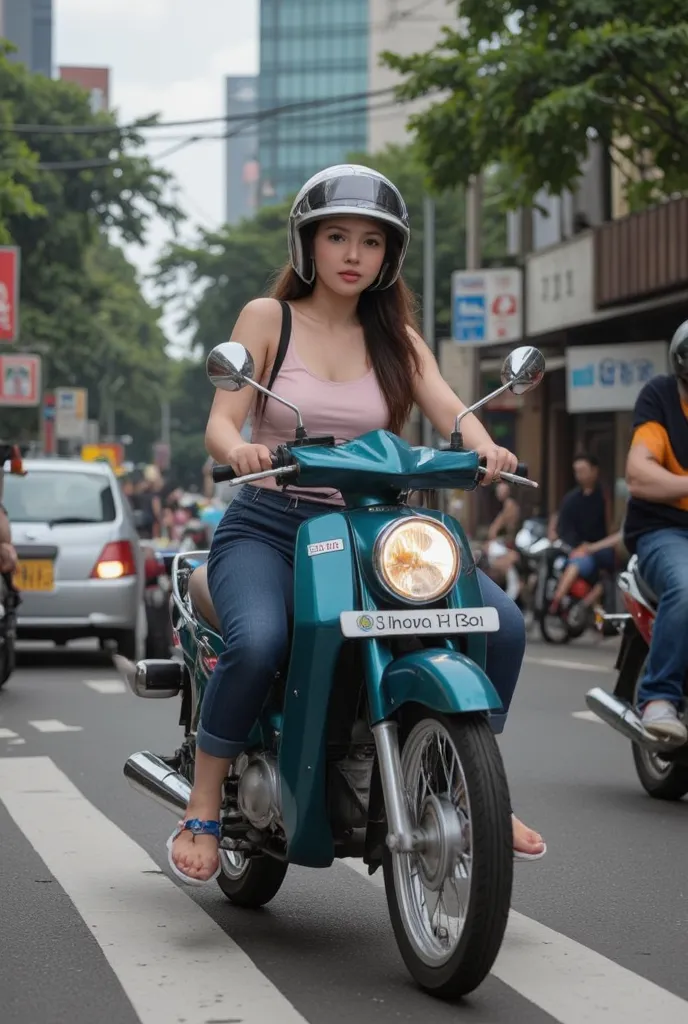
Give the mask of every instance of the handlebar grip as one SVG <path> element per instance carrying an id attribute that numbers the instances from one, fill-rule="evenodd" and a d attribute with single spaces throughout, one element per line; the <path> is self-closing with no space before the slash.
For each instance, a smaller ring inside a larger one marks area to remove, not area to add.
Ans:
<path id="1" fill-rule="evenodd" d="M 229 465 L 218 465 L 213 467 L 212 472 L 213 481 L 217 483 L 230 481 L 242 474 L 237 474 L 235 470 Z M 271 458 L 271 469 L 277 469 L 285 466 L 285 455 L 279 448 L 276 453 L 272 453 Z"/>
<path id="2" fill-rule="evenodd" d="M 235 478 L 237 474 L 231 465 L 217 465 L 212 468 L 212 478 L 215 483 L 219 483 L 229 481 Z"/>

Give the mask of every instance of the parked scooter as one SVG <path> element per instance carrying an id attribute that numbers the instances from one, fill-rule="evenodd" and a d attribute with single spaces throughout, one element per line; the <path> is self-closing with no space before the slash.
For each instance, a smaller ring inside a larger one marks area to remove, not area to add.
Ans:
<path id="1" fill-rule="evenodd" d="M 461 418 L 508 389 L 520 395 L 539 384 L 545 370 L 544 358 L 535 348 L 523 347 L 512 352 L 502 368 L 502 387 L 458 416 L 449 451 L 415 446 L 382 429 L 338 445 L 332 437 L 308 437 L 298 409 L 272 393 L 267 396 L 294 410 L 298 423 L 294 441 L 277 449 L 271 470 L 236 478 L 231 467 L 214 467 L 213 478 L 244 483 L 266 478 L 341 490 L 347 507 L 304 521 L 297 538 L 293 637 L 288 667 L 276 679 L 244 754 L 237 758 L 224 787 L 218 884 L 231 902 L 248 908 L 264 905 L 277 894 L 290 864 L 323 868 L 342 857 L 361 857 L 373 874 L 381 865 L 395 938 L 410 973 L 423 988 L 441 997 L 474 991 L 492 967 L 502 941 L 510 905 L 513 867 L 511 811 L 506 776 L 488 716 L 502 707 L 485 670 L 486 634 L 500 628 L 497 609 L 484 606 L 468 543 L 458 522 L 441 512 L 410 507 L 405 501 L 410 490 L 475 488 L 484 470 L 476 453 L 463 449 Z M 203 552 L 177 554 L 172 571 L 173 623 L 183 659 L 121 663 L 133 692 L 142 697 L 181 697 L 182 745 L 172 758 L 141 752 L 130 756 L 123 771 L 133 786 L 179 815 L 185 811 L 193 778 L 196 733 L 203 694 L 224 643 L 208 589 Z M 255 383 L 252 357 L 240 344 L 219 344 L 208 356 L 207 369 L 214 386 L 232 391 Z M 502 473 L 509 482 L 538 486 L 516 474 Z"/>
<path id="2" fill-rule="evenodd" d="M 642 786 L 655 799 L 678 800 L 688 793 L 688 744 L 661 743 L 646 730 L 636 709 L 638 690 L 648 653 L 658 601 L 656 596 L 639 574 L 637 555 L 630 558 L 626 571 L 619 574 L 618 583 L 627 612 L 623 614 L 602 616 L 602 621 L 622 629 L 622 640 L 615 666 L 619 673 L 614 691 L 610 694 L 600 687 L 593 688 L 586 695 L 586 704 L 600 718 L 632 741 L 632 750 L 636 771 Z M 688 694 L 688 676 L 683 691 Z"/>

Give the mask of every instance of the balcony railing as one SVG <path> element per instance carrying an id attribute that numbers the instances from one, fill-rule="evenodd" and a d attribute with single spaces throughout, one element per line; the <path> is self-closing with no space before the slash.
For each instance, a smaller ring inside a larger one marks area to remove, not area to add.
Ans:
<path id="1" fill-rule="evenodd" d="M 595 305 L 600 308 L 623 304 L 688 286 L 688 198 L 679 198 L 600 226 L 595 233 Z"/>

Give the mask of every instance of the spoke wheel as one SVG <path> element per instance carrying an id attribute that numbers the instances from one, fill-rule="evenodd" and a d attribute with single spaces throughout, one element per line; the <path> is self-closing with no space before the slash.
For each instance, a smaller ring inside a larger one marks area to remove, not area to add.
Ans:
<path id="1" fill-rule="evenodd" d="M 420 708 L 404 737 L 400 758 L 413 829 L 421 836 L 418 850 L 410 854 L 394 854 L 385 849 L 383 865 L 388 903 L 397 942 L 407 967 L 420 985 L 437 996 L 446 997 L 465 994 L 477 988 L 490 969 L 501 945 L 510 905 L 513 865 L 512 832 L 508 790 L 499 751 L 487 719 L 482 716 L 444 716 Z"/>

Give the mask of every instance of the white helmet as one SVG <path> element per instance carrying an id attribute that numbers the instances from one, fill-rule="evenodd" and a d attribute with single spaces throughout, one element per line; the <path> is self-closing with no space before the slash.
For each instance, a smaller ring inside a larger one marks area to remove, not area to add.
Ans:
<path id="1" fill-rule="evenodd" d="M 395 230 L 402 244 L 393 264 L 385 263 L 370 290 L 388 288 L 397 280 L 407 251 L 410 235 L 408 212 L 401 193 L 386 177 L 374 170 L 361 165 L 345 164 L 326 168 L 309 179 L 296 196 L 289 216 L 288 235 L 289 254 L 292 267 L 304 282 L 311 284 L 315 278 L 315 268 L 311 254 L 305 251 L 301 232 L 304 225 L 339 214 L 343 216 L 361 216 L 380 221 Z"/>

